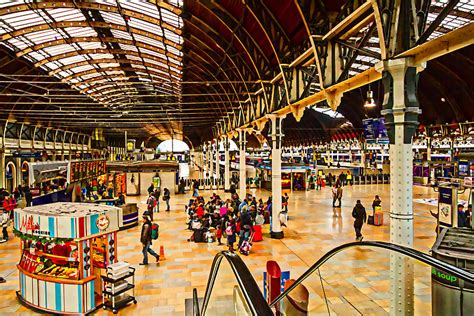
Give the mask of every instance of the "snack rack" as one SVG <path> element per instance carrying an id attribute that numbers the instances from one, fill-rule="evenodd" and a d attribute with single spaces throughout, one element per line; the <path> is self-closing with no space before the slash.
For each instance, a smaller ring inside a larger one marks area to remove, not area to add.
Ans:
<path id="1" fill-rule="evenodd" d="M 104 309 L 110 308 L 115 315 L 120 308 L 124 307 L 131 302 L 135 304 L 137 303 L 135 296 L 135 269 L 125 262 L 118 262 L 108 266 L 106 275 L 101 275 L 102 281 L 102 301 Z M 128 294 L 129 291 L 132 291 L 132 295 Z"/>
<path id="2" fill-rule="evenodd" d="M 34 206 L 15 210 L 14 217 L 14 230 L 20 239 L 21 260 L 18 265 L 20 289 L 17 293 L 19 300 L 25 305 L 33 309 L 51 314 L 77 315 L 87 314 L 101 306 L 102 302 L 102 280 L 99 276 L 104 273 L 104 269 L 117 261 L 118 208 L 109 206 L 80 203 L 55 203 L 44 205 Z"/>

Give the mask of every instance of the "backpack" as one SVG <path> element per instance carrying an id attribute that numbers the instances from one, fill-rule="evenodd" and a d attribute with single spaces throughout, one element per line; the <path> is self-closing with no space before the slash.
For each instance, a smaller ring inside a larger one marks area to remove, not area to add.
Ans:
<path id="1" fill-rule="evenodd" d="M 228 226 L 225 231 L 228 236 L 232 236 L 233 235 L 233 231 L 232 226 Z"/>
<path id="2" fill-rule="evenodd" d="M 155 223 L 152 223 L 151 228 L 151 239 L 154 240 L 158 239 L 159 235 L 159 225 Z"/>

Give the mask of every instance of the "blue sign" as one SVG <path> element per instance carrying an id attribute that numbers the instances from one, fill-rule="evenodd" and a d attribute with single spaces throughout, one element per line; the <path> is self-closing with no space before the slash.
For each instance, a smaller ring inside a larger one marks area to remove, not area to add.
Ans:
<path id="1" fill-rule="evenodd" d="M 388 135 L 387 131 L 385 127 L 385 121 L 383 117 L 376 119 L 365 119 L 363 120 L 364 136 L 366 140 L 373 140 L 388 139 Z"/>
<path id="2" fill-rule="evenodd" d="M 286 281 L 290 279 L 290 271 L 282 271 L 281 274 L 281 289 L 280 293 L 282 293 L 284 290 L 284 286 Z M 265 272 L 263 272 L 263 280 L 264 298 L 267 299 L 267 282 L 266 277 L 267 279 L 267 273 Z"/>

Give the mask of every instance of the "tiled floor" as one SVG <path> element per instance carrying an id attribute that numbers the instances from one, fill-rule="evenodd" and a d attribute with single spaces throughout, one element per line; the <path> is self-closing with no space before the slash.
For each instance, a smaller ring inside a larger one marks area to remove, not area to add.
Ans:
<path id="1" fill-rule="evenodd" d="M 191 195 L 173 196 L 171 213 L 161 212 L 154 218 L 160 223 L 160 239 L 152 246 L 157 252 L 162 244 L 165 250 L 166 260 L 146 267 L 138 266 L 142 258 L 138 227 L 119 233 L 119 259 L 127 261 L 137 267 L 136 292 L 138 303 L 122 310 L 121 315 L 184 315 L 185 298 L 191 298 L 193 288 L 197 288 L 200 297 L 204 294 L 211 262 L 215 254 L 225 248 L 216 244 L 190 243 L 186 241 L 190 236 L 184 225 L 185 220 L 184 205 Z M 356 199 L 361 199 L 368 209 L 375 193 L 381 196 L 384 212 L 389 206 L 389 185 L 362 185 L 345 188 L 341 216 L 334 217 L 330 198 L 331 194 L 329 187 L 319 191 L 290 193 L 289 213 L 290 219 L 284 240 L 273 240 L 264 235 L 264 240 L 254 244 L 251 255 L 243 258 L 259 285 L 263 286 L 263 274 L 267 260 L 276 260 L 283 270 L 291 270 L 291 278 L 296 278 L 326 252 L 338 245 L 354 240 L 351 211 Z M 327 315 L 328 307 L 333 315 L 386 315 L 390 304 L 389 287 L 389 255 L 386 251 L 363 248 L 356 248 L 338 254 L 320 269 L 322 280 L 315 274 L 304 282 L 310 293 L 310 303 L 311 315 Z M 15 266 L 19 259 L 18 240 L 14 239 L 0 246 L 0 275 L 6 277 L 8 283 L 0 285 L 0 315 L 14 314 L 31 315 L 35 313 L 19 304 L 15 296 L 15 291 L 18 287 L 18 275 Z M 435 240 L 435 220 L 429 214 L 431 206 L 415 203 L 415 248 L 427 253 Z M 415 263 L 415 312 L 419 315 L 429 315 L 431 311 L 431 300 L 430 269 L 423 265 Z M 211 303 L 212 310 L 208 314 L 225 315 L 233 293 L 232 286 L 236 283 L 229 268 L 225 267 L 219 274 Z M 366 240 L 389 240 L 388 214 L 386 213 L 383 227 L 364 226 L 363 231 Z M 415 187 L 414 198 L 435 197 L 435 193 L 429 188 Z M 145 207 L 143 203 L 144 197 L 136 198 L 130 197 L 130 201 L 137 200 L 141 209 Z M 257 190 L 256 197 L 267 197 L 270 192 Z M 96 313 L 103 316 L 108 313 L 101 310 Z M 212 193 L 208 191 L 203 193 L 207 197 Z M 327 297 L 328 305 L 324 299 L 324 293 Z M 221 196 L 227 195 L 220 191 Z"/>

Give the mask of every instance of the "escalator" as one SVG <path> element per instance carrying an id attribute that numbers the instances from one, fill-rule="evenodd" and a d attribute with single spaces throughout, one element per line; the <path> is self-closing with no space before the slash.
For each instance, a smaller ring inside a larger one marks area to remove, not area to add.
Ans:
<path id="1" fill-rule="evenodd" d="M 413 249 L 385 242 L 366 241 L 348 243 L 333 249 L 319 259 L 297 279 L 290 283 L 283 292 L 270 303 L 266 301 L 257 283 L 246 265 L 238 255 L 227 252 L 220 252 L 214 259 L 202 303 L 198 299 L 198 293 L 194 291 L 193 306 L 193 316 L 204 315 L 321 315 L 390 315 L 390 269 L 388 265 L 390 256 L 402 256 L 413 275 L 414 283 L 413 293 L 415 314 L 430 315 L 431 303 L 431 277 L 433 271 L 442 271 L 451 278 L 455 278 L 464 284 L 474 284 L 474 273 L 455 266 Z M 256 272 L 263 269 L 263 263 L 249 261 L 251 269 Z M 461 288 L 461 298 L 464 294 L 464 301 L 472 301 L 474 292 L 462 292 Z M 307 295 L 306 306 L 302 306 L 298 300 Z"/>

